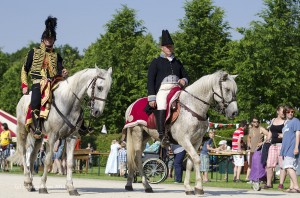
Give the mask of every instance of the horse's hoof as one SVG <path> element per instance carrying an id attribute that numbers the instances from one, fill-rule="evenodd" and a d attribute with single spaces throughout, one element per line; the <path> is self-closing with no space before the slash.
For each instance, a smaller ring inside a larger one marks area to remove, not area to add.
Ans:
<path id="1" fill-rule="evenodd" d="M 70 196 L 80 196 L 80 195 L 77 190 L 70 190 L 69 193 Z"/>
<path id="2" fill-rule="evenodd" d="M 133 187 L 131 186 L 125 186 L 125 190 L 129 191 L 133 191 Z"/>
<path id="3" fill-rule="evenodd" d="M 203 195 L 204 193 L 203 189 L 201 189 L 195 188 L 195 194 L 198 195 Z"/>
<path id="4" fill-rule="evenodd" d="M 40 188 L 39 190 L 39 194 L 48 194 L 48 192 L 46 188 Z"/>
<path id="5" fill-rule="evenodd" d="M 144 190 L 146 191 L 144 192 L 149 193 L 153 193 L 153 189 L 152 188 L 148 188 Z"/>
<path id="6" fill-rule="evenodd" d="M 186 193 L 185 191 L 186 195 L 195 195 L 194 191 L 186 191 Z"/>
<path id="7" fill-rule="evenodd" d="M 36 190 L 33 186 L 29 188 L 26 189 L 30 192 L 35 192 Z"/>

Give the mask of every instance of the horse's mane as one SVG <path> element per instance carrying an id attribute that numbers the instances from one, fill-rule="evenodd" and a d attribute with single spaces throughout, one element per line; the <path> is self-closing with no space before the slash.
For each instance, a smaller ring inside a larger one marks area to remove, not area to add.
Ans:
<path id="1" fill-rule="evenodd" d="M 78 71 L 71 76 L 68 77 L 68 78 L 61 82 L 58 88 L 63 90 L 65 90 L 61 92 L 61 96 L 64 97 L 69 97 L 72 92 L 64 91 L 69 89 L 72 90 L 74 92 L 79 87 L 81 87 L 82 83 L 82 81 L 85 81 L 91 79 L 96 76 L 98 75 L 102 76 L 106 74 L 106 70 L 98 68 L 89 68 L 85 69 Z"/>
<path id="2" fill-rule="evenodd" d="M 222 76 L 223 75 L 228 73 L 222 70 L 219 70 L 215 72 L 214 73 L 203 76 L 192 84 L 187 87 L 187 89 L 199 89 L 200 86 L 203 92 L 209 92 L 214 84 L 219 82 L 219 81 Z M 235 90 L 237 89 L 235 88 L 233 83 L 229 84 L 231 85 L 230 89 Z M 228 74 L 228 79 L 232 81 L 234 79 L 229 75 Z"/>

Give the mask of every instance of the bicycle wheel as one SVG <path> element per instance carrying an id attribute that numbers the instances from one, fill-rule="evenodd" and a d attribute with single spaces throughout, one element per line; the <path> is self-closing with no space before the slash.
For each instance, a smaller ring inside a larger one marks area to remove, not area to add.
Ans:
<path id="1" fill-rule="evenodd" d="M 143 164 L 143 171 L 149 183 L 156 184 L 164 181 L 167 177 L 168 172 L 166 164 L 161 160 L 157 158 L 148 158 Z"/>

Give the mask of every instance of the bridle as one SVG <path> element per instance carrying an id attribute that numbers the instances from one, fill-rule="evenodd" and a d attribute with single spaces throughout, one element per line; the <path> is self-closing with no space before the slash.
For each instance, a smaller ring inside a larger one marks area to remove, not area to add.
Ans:
<path id="1" fill-rule="evenodd" d="M 235 101 L 236 101 L 236 96 L 234 93 L 231 100 L 230 101 L 226 101 L 224 97 L 222 83 L 224 81 L 220 80 L 219 81 L 219 86 L 221 94 L 222 95 L 220 95 L 214 91 L 213 87 L 212 90 L 213 94 L 213 98 L 215 95 L 221 99 L 222 107 L 221 106 L 221 111 L 224 115 L 225 112 L 225 110 L 229 105 L 229 104 Z M 181 102 L 180 101 L 181 106 L 186 109 L 193 115 L 198 118 L 199 121 L 202 121 L 207 120 L 201 116 L 200 115 L 189 108 Z M 203 100 L 187 91 L 186 89 L 181 90 L 185 92 L 194 98 L 200 101 L 206 105 L 210 106 L 210 103 Z"/>
<path id="2" fill-rule="evenodd" d="M 91 113 L 94 108 L 95 100 L 99 100 L 105 102 L 106 100 L 107 99 L 100 98 L 95 96 L 95 91 L 96 83 L 97 79 L 101 79 L 105 80 L 105 78 L 98 75 L 94 77 L 91 82 L 88 86 L 89 89 L 90 85 L 92 90 L 90 100 L 89 102 L 91 110 L 90 111 L 90 115 L 88 128 L 90 128 L 92 120 L 92 113 Z M 56 105 L 54 98 L 53 96 L 53 105 L 58 113 L 62 118 L 66 124 L 70 127 L 72 131 L 77 127 L 80 127 L 76 125 L 81 121 L 79 120 L 83 120 L 83 110 L 81 107 L 80 111 L 81 111 L 79 116 L 77 120 L 75 125 L 74 125 L 67 119 L 65 115 L 63 115 Z M 79 102 L 81 102 L 81 101 L 77 95 L 71 90 L 72 93 Z M 66 80 L 67 82 L 68 84 L 68 80 Z"/>
<path id="3" fill-rule="evenodd" d="M 221 99 L 222 105 L 221 109 L 222 113 L 225 113 L 225 109 L 230 105 L 230 103 L 237 101 L 236 98 L 236 96 L 233 92 L 232 99 L 230 101 L 226 101 L 223 95 L 223 91 L 222 82 L 225 82 L 221 80 L 219 80 L 219 85 L 221 96 L 217 93 L 215 92 L 213 88 L 212 87 L 213 94 L 213 98 L 215 95 Z"/>
<path id="4" fill-rule="evenodd" d="M 91 95 L 91 97 L 89 102 L 90 104 L 91 112 L 94 108 L 94 106 L 95 100 L 99 100 L 105 102 L 106 102 L 106 99 L 100 98 L 95 96 L 95 88 L 97 79 L 101 79 L 104 80 L 106 79 L 98 75 L 95 77 L 94 77 L 88 87 L 89 89 L 90 85 L 92 90 Z"/>

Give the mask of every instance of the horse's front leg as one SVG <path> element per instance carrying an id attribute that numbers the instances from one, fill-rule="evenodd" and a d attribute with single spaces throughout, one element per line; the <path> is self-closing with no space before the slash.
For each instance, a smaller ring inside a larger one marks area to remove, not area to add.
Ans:
<path id="1" fill-rule="evenodd" d="M 48 193 L 46 185 L 48 172 L 49 169 L 51 164 L 52 164 L 52 160 L 53 154 L 54 144 L 56 140 L 53 136 L 49 134 L 48 136 L 48 140 L 46 150 L 46 155 L 44 163 L 44 170 L 43 174 L 41 178 L 41 181 L 39 191 L 40 194 L 46 194 Z"/>
<path id="2" fill-rule="evenodd" d="M 67 190 L 69 193 L 69 195 L 78 196 L 80 195 L 76 189 L 74 188 L 73 184 L 72 175 L 73 171 L 73 166 L 74 150 L 77 138 L 77 136 L 73 136 L 69 138 L 67 138 L 67 145 L 66 143 L 67 149 L 66 148 L 67 156 L 67 175 L 66 186 Z"/>
<path id="3" fill-rule="evenodd" d="M 24 183 L 24 184 L 28 191 L 33 192 L 31 191 L 36 191 L 32 183 L 33 179 L 34 163 L 37 157 L 37 153 L 41 145 L 42 141 L 41 139 L 39 140 L 34 139 L 32 136 L 28 136 L 28 138 L 31 138 L 29 142 L 28 140 L 29 144 L 26 153 L 26 175 L 25 173 L 26 179 Z"/>
<path id="4" fill-rule="evenodd" d="M 204 194 L 202 183 L 202 178 L 200 172 L 200 159 L 195 149 L 191 143 L 190 141 L 186 141 L 181 144 L 187 152 L 189 154 L 189 158 L 187 162 L 186 173 L 185 179 L 184 182 L 185 187 L 185 191 L 187 195 L 200 194 Z M 195 184 L 195 193 L 193 190 L 190 185 L 190 179 L 191 171 L 194 164 L 194 170 L 196 179 Z"/>

